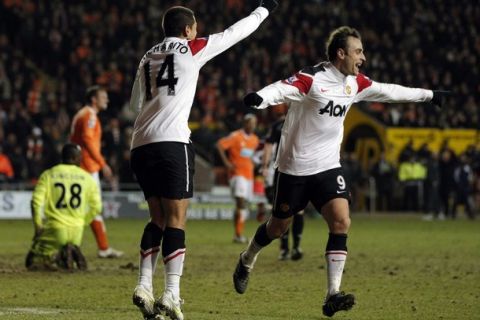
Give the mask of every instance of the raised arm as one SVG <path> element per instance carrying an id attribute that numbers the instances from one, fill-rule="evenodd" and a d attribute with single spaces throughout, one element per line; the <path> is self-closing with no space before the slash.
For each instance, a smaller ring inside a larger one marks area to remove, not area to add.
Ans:
<path id="1" fill-rule="evenodd" d="M 195 57 L 200 65 L 204 64 L 209 60 L 223 52 L 238 42 L 244 39 L 256 30 L 264 19 L 268 16 L 270 12 L 274 10 L 279 3 L 275 0 L 264 0 L 260 2 L 259 7 L 254 10 L 250 15 L 240 20 L 221 33 L 213 34 L 206 38 L 201 38 L 190 41 L 190 46 Z"/>

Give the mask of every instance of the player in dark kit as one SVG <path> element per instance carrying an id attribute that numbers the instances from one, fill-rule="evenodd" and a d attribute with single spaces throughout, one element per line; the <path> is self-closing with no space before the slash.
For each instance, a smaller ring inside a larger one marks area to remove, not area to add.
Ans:
<path id="1" fill-rule="evenodd" d="M 163 319 L 162 312 L 174 320 L 184 320 L 181 306 L 180 285 L 186 251 L 185 236 L 186 212 L 189 200 L 193 194 L 194 154 L 188 124 L 188 120 L 195 94 L 200 68 L 213 58 L 248 36 L 256 30 L 262 22 L 277 5 L 276 0 L 263 0 L 251 14 L 220 33 L 197 39 L 197 24 L 193 11 L 184 7 L 172 7 L 164 13 L 162 24 L 165 35 L 163 41 L 151 48 L 141 59 L 132 91 L 131 106 L 139 111 L 135 122 L 131 146 L 131 166 L 137 178 L 148 204 L 151 220 L 145 227 L 140 244 L 140 267 L 138 282 L 133 295 L 133 302 L 141 311 L 145 319 Z M 154 301 L 152 281 L 161 247 L 165 277 L 165 289 L 160 298 Z"/>
<path id="2" fill-rule="evenodd" d="M 246 250 L 242 252 L 233 275 L 234 286 L 237 292 L 242 294 L 246 291 L 250 273 L 260 251 L 287 230 L 295 213 L 304 209 L 309 201 L 321 213 L 329 228 L 329 234 L 325 255 L 327 266 L 327 281 L 328 287 L 323 308 L 323 314 L 330 317 L 339 311 L 351 309 L 355 302 L 354 295 L 340 292 L 340 287 L 343 271 L 347 256 L 347 233 L 350 227 L 349 206 L 349 192 L 340 163 L 340 147 L 343 136 L 343 124 L 346 114 L 353 103 L 361 101 L 400 102 L 431 102 L 438 105 L 447 92 L 404 87 L 399 85 L 379 83 L 371 80 L 358 71 L 366 60 L 360 36 L 357 30 L 349 27 L 341 27 L 331 33 L 326 46 L 329 61 L 305 68 L 288 79 L 271 84 L 257 92 L 248 93 L 244 99 L 245 104 L 260 109 L 281 103 L 288 103 L 289 107 L 282 132 L 276 163 L 275 187 L 273 211 L 269 220 L 260 226 Z"/>
<path id="3" fill-rule="evenodd" d="M 262 169 L 265 180 L 265 191 L 269 204 L 273 204 L 274 185 L 273 184 L 275 170 L 274 168 L 274 164 L 283 126 L 285 119 L 285 115 L 282 115 L 271 127 L 265 139 L 265 143 L 262 161 Z M 303 255 L 303 252 L 300 247 L 301 238 L 303 233 L 304 223 L 304 211 L 302 210 L 294 215 L 291 228 L 293 243 L 291 254 L 289 248 L 289 229 L 280 237 L 280 249 L 279 260 L 286 260 L 290 258 L 295 261 L 302 259 Z"/>

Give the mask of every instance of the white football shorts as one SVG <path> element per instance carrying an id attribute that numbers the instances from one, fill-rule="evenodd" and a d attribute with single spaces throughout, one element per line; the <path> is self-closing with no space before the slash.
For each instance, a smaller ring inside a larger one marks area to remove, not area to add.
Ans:
<path id="1" fill-rule="evenodd" d="M 253 200 L 253 180 L 248 179 L 242 176 L 233 176 L 230 180 L 230 184 L 232 196 L 235 197 L 243 198 L 249 201 Z"/>

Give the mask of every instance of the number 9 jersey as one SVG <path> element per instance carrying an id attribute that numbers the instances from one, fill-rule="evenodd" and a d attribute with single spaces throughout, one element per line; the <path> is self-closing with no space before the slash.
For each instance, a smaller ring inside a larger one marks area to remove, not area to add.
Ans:
<path id="1" fill-rule="evenodd" d="M 168 37 L 148 51 L 140 61 L 132 91 L 130 107 L 140 111 L 135 122 L 131 148 L 133 149 L 140 146 L 152 143 L 169 141 L 189 144 L 190 132 L 188 125 L 188 120 L 195 94 L 200 69 L 208 61 L 248 36 L 257 29 L 260 24 L 268 15 L 268 10 L 262 7 L 258 7 L 248 16 L 242 19 L 221 33 L 214 34 L 207 37 L 190 40 L 174 37 Z"/>
<path id="2" fill-rule="evenodd" d="M 100 195 L 97 184 L 93 177 L 87 172 L 76 165 L 66 164 L 59 164 L 47 170 L 42 173 L 33 192 L 31 205 L 32 209 L 33 223 L 38 227 L 53 227 L 53 228 L 65 226 L 73 227 L 82 226 L 89 223 L 95 216 L 101 212 L 102 205 Z"/>

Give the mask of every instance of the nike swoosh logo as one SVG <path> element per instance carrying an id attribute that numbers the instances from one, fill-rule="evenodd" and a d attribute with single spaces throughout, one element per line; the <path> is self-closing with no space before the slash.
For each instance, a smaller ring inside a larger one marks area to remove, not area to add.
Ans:
<path id="1" fill-rule="evenodd" d="M 323 93 L 329 91 L 326 89 L 321 88 L 320 91 Z"/>
<path id="2" fill-rule="evenodd" d="M 339 190 L 335 191 L 338 193 L 336 194 L 341 194 L 347 192 L 345 191 L 337 191 Z"/>

